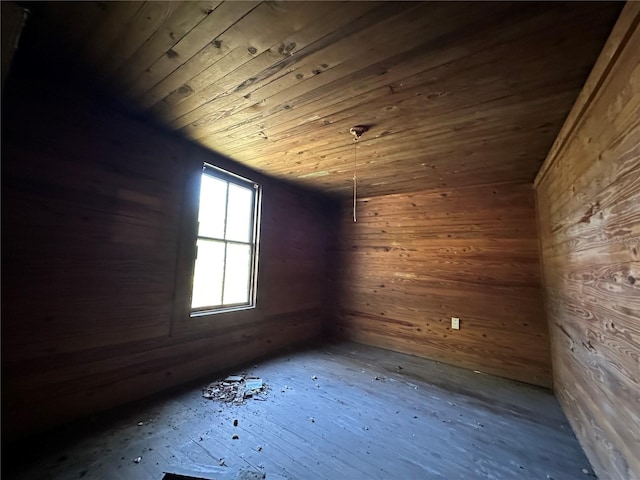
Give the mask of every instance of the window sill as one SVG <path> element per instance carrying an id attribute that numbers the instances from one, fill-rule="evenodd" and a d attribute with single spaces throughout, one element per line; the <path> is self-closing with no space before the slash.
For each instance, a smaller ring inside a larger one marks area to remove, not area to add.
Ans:
<path id="1" fill-rule="evenodd" d="M 226 313 L 255 309 L 257 307 L 254 305 L 242 305 L 238 306 L 233 306 L 227 307 L 201 311 L 194 311 L 190 312 L 190 318 L 201 317 Z"/>

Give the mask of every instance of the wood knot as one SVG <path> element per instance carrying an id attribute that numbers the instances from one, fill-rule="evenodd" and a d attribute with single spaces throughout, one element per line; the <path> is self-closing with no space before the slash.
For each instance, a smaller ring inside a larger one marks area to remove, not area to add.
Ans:
<path id="1" fill-rule="evenodd" d="M 580 219 L 578 223 L 590 223 L 590 220 L 593 215 L 597 213 L 600 209 L 600 207 L 599 202 L 595 202 L 597 203 L 591 205 L 585 215 Z"/>
<path id="2" fill-rule="evenodd" d="M 217 39 L 211 42 L 214 47 L 219 49 L 220 47 L 221 49 L 222 41 Z"/>
<path id="3" fill-rule="evenodd" d="M 292 42 L 286 45 L 282 44 L 279 48 L 278 50 L 280 54 L 286 56 L 291 55 L 291 52 L 295 49 L 296 45 L 296 42 Z"/>
<path id="4" fill-rule="evenodd" d="M 248 50 L 248 52 L 252 55 L 256 54 L 257 53 L 257 49 L 254 47 L 249 47 Z"/>
<path id="5" fill-rule="evenodd" d="M 304 78 L 304 75 L 302 73 L 298 73 L 296 76 L 296 79 L 300 80 L 300 79 Z"/>
<path id="6" fill-rule="evenodd" d="M 236 87 L 234 91 L 239 91 L 246 88 L 251 85 L 255 83 L 257 80 L 257 78 L 253 77 L 250 78 L 244 81 L 239 85 Z M 261 103 L 263 104 L 267 102 L 264 99 Z"/>
<path id="7" fill-rule="evenodd" d="M 441 92 L 434 92 L 427 94 L 426 98 L 429 100 L 433 100 L 439 98 L 440 98 L 446 95 L 446 92 L 439 91 Z"/>
<path id="8" fill-rule="evenodd" d="M 629 274 L 628 279 L 629 284 L 634 285 L 636 281 L 636 279 L 632 276 L 630 275 Z"/>
<path id="9" fill-rule="evenodd" d="M 179 56 L 179 54 L 175 51 L 173 49 L 169 49 L 166 54 L 168 58 L 174 58 Z"/>

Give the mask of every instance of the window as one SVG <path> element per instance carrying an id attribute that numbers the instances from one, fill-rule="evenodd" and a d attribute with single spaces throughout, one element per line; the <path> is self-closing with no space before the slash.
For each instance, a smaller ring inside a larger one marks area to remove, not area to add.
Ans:
<path id="1" fill-rule="evenodd" d="M 257 184 L 212 166 L 205 165 L 202 173 L 198 217 L 198 230 L 191 302 L 192 316 L 202 314 L 239 308 L 246 308 L 255 306 L 255 290 L 257 263 L 257 232 L 260 189 Z"/>

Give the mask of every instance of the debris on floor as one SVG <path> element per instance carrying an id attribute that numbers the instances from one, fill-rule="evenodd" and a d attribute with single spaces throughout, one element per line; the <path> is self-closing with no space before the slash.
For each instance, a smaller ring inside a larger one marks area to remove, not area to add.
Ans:
<path id="1" fill-rule="evenodd" d="M 238 420 L 236 419 L 234 419 L 233 423 L 234 427 L 237 427 L 238 425 Z"/>
<path id="2" fill-rule="evenodd" d="M 256 393 L 263 389 L 264 384 L 263 383 L 262 379 L 258 378 L 247 378 L 245 381 L 245 392 L 251 393 L 256 392 Z"/>
<path id="3" fill-rule="evenodd" d="M 249 376 L 245 374 L 239 375 L 231 375 L 222 380 L 215 381 L 207 386 L 203 391 L 203 397 L 209 399 L 230 403 L 242 404 L 248 398 L 253 398 L 257 400 L 265 400 L 264 396 L 268 390 L 266 385 L 261 378 Z"/>
<path id="4" fill-rule="evenodd" d="M 142 461 L 142 457 L 140 456 L 138 457 L 133 460 L 135 464 L 136 463 L 137 464 L 141 462 Z"/>
<path id="5" fill-rule="evenodd" d="M 239 439 L 239 435 L 237 434 L 233 434 L 232 439 L 233 440 L 237 440 Z"/>
<path id="6" fill-rule="evenodd" d="M 224 458 L 220 458 L 218 464 L 221 467 L 225 467 L 227 466 L 225 462 L 225 459 Z"/>

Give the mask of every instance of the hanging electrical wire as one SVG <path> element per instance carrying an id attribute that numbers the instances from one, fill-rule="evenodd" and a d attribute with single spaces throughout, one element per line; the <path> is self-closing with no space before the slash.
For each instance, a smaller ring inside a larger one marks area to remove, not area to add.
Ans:
<path id="1" fill-rule="evenodd" d="M 358 138 L 357 135 L 354 139 L 354 163 L 353 186 L 353 220 L 355 224 L 357 221 L 356 209 L 357 201 L 357 148 Z"/>
<path id="2" fill-rule="evenodd" d="M 357 146 L 359 139 L 368 129 L 368 127 L 363 125 L 359 125 L 351 128 L 350 132 L 354 137 L 354 162 L 353 185 L 353 219 L 354 223 L 357 222 L 357 216 L 356 212 L 357 202 Z"/>

